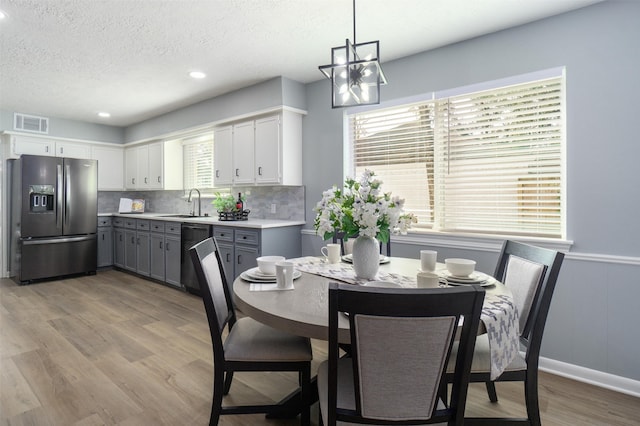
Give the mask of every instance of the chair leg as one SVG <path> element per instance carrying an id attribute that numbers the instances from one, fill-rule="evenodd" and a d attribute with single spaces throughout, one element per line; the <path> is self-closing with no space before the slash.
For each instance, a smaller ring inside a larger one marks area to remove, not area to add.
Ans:
<path id="1" fill-rule="evenodd" d="M 302 403 L 301 418 L 301 426 L 310 426 L 310 405 L 311 381 L 310 362 L 304 369 L 299 372 L 300 382 L 301 380 L 301 393 L 300 398 Z"/>
<path id="2" fill-rule="evenodd" d="M 233 371 L 227 371 L 225 377 L 224 385 L 224 389 L 223 394 L 226 395 L 229 393 L 233 377 Z"/>
<path id="3" fill-rule="evenodd" d="M 497 393 L 496 390 L 495 386 L 495 382 L 491 381 L 490 381 L 485 382 L 485 383 L 487 391 L 490 401 L 494 403 L 498 401 Z"/>
<path id="4" fill-rule="evenodd" d="M 533 372 L 535 373 L 530 374 L 528 373 L 525 382 L 525 399 L 528 418 L 532 426 L 541 426 L 541 420 L 539 408 L 538 389 L 537 373 Z"/>
<path id="5" fill-rule="evenodd" d="M 224 384 L 224 372 L 217 370 L 214 373 L 214 382 L 212 404 L 209 426 L 217 426 L 219 421 L 220 416 L 222 411 L 222 404 Z"/>

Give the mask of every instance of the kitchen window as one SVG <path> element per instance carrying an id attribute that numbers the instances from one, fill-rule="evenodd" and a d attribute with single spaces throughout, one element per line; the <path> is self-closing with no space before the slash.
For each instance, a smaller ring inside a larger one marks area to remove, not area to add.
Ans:
<path id="1" fill-rule="evenodd" d="M 418 217 L 417 228 L 446 232 L 565 238 L 565 202 L 564 189 L 565 127 L 564 70 L 551 70 L 549 76 L 508 84 L 496 85 L 488 89 L 457 89 L 448 93 L 435 93 L 427 100 L 348 114 L 348 175 L 357 176 L 365 169 L 372 169 L 383 182 L 383 189 L 405 199 L 405 209 Z"/>
<path id="2" fill-rule="evenodd" d="M 214 188 L 213 173 L 213 132 L 207 132 L 183 140 L 184 183 L 184 189 L 197 188 Z"/>

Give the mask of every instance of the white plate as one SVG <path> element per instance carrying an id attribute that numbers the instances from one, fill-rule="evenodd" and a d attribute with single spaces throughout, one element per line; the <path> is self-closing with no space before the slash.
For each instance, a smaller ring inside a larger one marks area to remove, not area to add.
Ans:
<path id="1" fill-rule="evenodd" d="M 379 263 L 381 264 L 385 264 L 390 262 L 390 258 L 381 254 L 380 253 L 380 258 Z M 343 261 L 349 263 L 353 263 L 352 254 L 348 254 L 341 257 Z"/>
<path id="2" fill-rule="evenodd" d="M 397 288 L 401 288 L 402 286 L 397 283 L 388 281 L 371 281 L 363 284 L 362 283 L 363 286 L 372 287 Z"/>
<path id="3" fill-rule="evenodd" d="M 270 276 L 258 275 L 254 273 L 257 268 L 253 268 L 248 270 L 241 273 L 240 277 L 244 280 L 249 282 L 262 283 L 276 283 L 276 276 Z M 300 278 L 302 274 L 299 270 L 294 269 L 293 274 L 293 280 Z"/>
<path id="4" fill-rule="evenodd" d="M 448 285 L 453 286 L 464 286 L 475 285 L 479 285 L 482 287 L 489 287 L 494 285 L 496 280 L 492 279 L 491 279 L 479 282 L 456 282 L 449 280 L 447 280 Z"/>
<path id="5" fill-rule="evenodd" d="M 474 272 L 467 276 L 457 276 L 450 273 L 450 272 L 446 270 L 442 272 L 443 277 L 449 280 L 454 280 L 460 282 L 477 282 L 486 280 L 488 276 L 480 272 Z"/>

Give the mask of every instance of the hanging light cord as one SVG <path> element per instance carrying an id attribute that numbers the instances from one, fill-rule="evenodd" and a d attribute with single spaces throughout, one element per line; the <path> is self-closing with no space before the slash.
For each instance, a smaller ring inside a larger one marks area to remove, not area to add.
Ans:
<path id="1" fill-rule="evenodd" d="M 358 44 L 356 42 L 356 0 L 353 0 L 353 26 L 354 30 L 353 37 L 353 45 L 354 45 Z"/>

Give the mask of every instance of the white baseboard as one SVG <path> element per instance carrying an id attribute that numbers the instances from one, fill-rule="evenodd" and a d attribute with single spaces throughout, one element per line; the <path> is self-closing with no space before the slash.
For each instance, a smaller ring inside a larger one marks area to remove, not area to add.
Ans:
<path id="1" fill-rule="evenodd" d="M 540 357 L 539 364 L 539 369 L 546 372 L 608 389 L 640 398 L 640 381 L 635 380 L 591 369 L 546 358 Z"/>

